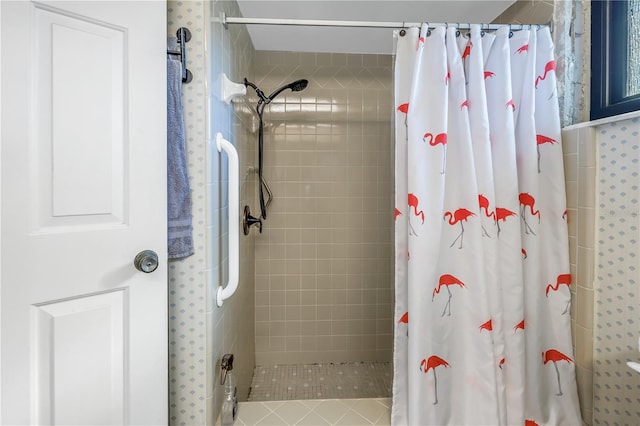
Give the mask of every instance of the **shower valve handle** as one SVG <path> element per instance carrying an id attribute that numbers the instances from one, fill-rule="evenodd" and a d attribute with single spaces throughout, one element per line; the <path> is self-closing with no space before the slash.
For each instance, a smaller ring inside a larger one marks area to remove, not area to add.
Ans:
<path id="1" fill-rule="evenodd" d="M 262 233 L 262 220 L 251 215 L 249 206 L 245 206 L 244 210 L 243 221 L 243 227 L 244 235 L 248 235 L 250 231 L 250 227 L 256 224 L 258 224 L 259 232 Z"/>

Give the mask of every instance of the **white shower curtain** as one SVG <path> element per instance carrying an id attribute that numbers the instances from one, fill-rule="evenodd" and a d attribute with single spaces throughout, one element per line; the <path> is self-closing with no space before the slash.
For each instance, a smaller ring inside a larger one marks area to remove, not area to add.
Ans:
<path id="1" fill-rule="evenodd" d="M 392 419 L 393 425 L 580 425 L 569 315 L 571 277 L 569 270 L 568 242 L 563 163 L 552 43 L 548 28 L 514 31 L 505 28 L 483 35 L 480 25 L 475 25 L 463 36 L 453 27 L 428 30 L 425 24 L 422 29 L 411 28 L 398 38 L 395 72 L 396 139 L 396 191 L 395 195 L 396 281 L 394 376 Z"/>

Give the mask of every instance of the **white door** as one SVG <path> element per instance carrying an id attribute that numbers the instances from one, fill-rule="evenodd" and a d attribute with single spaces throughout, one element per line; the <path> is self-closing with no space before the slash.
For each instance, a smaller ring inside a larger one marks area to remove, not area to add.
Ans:
<path id="1" fill-rule="evenodd" d="M 167 424 L 167 363 L 166 172 L 166 6 L 164 1 L 69 1 L 0 1 L 1 222 L 0 275 L 1 295 L 0 424 Z M 157 252 L 160 266 L 152 273 L 139 272 L 133 265 L 135 255 L 146 248 Z"/>

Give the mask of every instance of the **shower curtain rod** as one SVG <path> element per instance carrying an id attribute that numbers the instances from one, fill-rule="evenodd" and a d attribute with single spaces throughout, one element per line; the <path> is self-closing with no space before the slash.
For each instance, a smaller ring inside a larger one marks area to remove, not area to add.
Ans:
<path id="1" fill-rule="evenodd" d="M 420 27 L 423 23 L 399 22 L 352 21 L 330 20 L 287 19 L 261 18 L 229 17 L 222 13 L 221 18 L 222 23 L 226 29 L 229 24 L 246 24 L 269 25 L 300 26 L 348 27 L 373 28 L 392 28 L 399 29 L 411 27 Z M 539 28 L 551 25 L 529 24 L 480 24 L 483 30 L 493 31 L 505 27 L 515 30 L 529 29 L 535 27 Z M 468 23 L 427 23 L 431 29 L 440 26 L 451 26 L 461 30 L 469 30 L 472 24 Z"/>

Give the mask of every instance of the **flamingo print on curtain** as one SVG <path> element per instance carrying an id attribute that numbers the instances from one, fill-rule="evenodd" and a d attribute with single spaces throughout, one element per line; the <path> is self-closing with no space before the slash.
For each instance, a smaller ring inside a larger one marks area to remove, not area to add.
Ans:
<path id="1" fill-rule="evenodd" d="M 512 32 L 506 27 L 492 33 L 482 33 L 480 25 L 473 25 L 465 36 L 452 27 L 429 28 L 425 25 L 397 34 L 395 74 L 396 172 L 395 211 L 395 267 L 396 293 L 392 424 L 400 425 L 581 425 L 576 385 L 569 312 L 571 278 L 570 274 L 563 162 L 552 43 L 548 27 Z"/>

